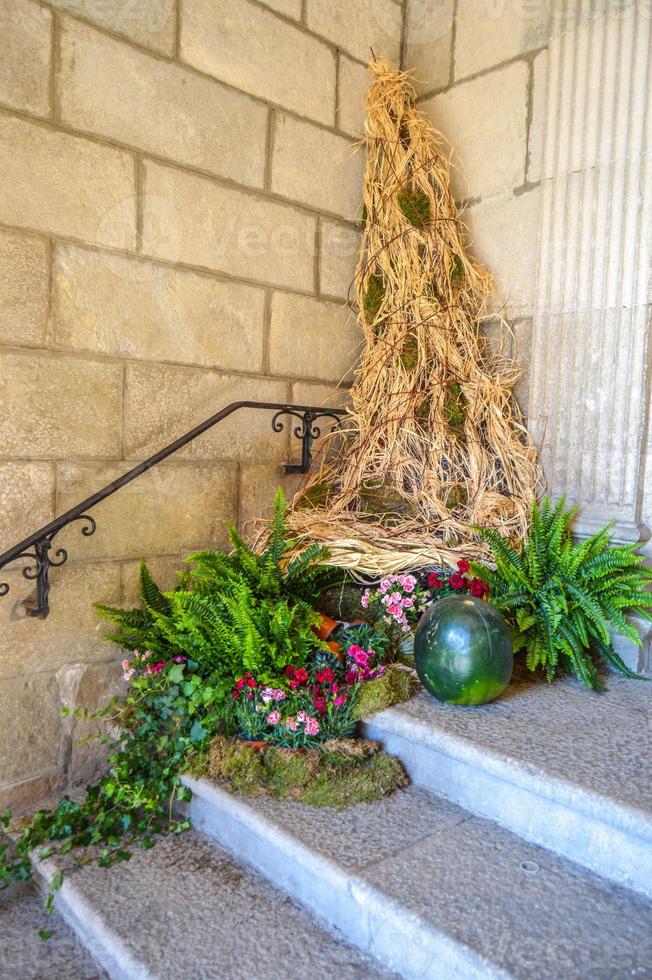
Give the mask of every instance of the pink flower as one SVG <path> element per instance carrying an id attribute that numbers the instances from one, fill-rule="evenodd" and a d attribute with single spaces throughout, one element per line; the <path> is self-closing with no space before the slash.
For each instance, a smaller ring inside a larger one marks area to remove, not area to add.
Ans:
<path id="1" fill-rule="evenodd" d="M 187 657 L 184 655 L 178 655 L 173 658 L 175 664 L 183 663 L 187 662 Z"/>
<path id="2" fill-rule="evenodd" d="M 389 615 L 395 618 L 400 618 L 402 611 L 401 606 L 394 604 L 389 604 L 387 607 L 387 611 Z"/>
<path id="3" fill-rule="evenodd" d="M 285 719 L 285 725 L 288 729 L 292 731 L 296 731 L 298 727 L 298 723 L 294 717 L 291 716 Z"/>
<path id="4" fill-rule="evenodd" d="M 409 608 L 413 606 L 415 601 L 411 598 L 405 598 L 402 603 L 404 608 Z"/>
<path id="5" fill-rule="evenodd" d="M 405 591 L 409 593 L 413 592 L 416 585 L 416 578 L 411 575 L 406 575 L 404 578 L 403 587 Z"/>
<path id="6" fill-rule="evenodd" d="M 339 707 L 346 703 L 347 697 L 342 694 L 335 697 L 333 702 L 335 706 Z"/>
<path id="7" fill-rule="evenodd" d="M 355 663 L 360 666 L 367 666 L 369 658 L 367 652 L 363 650 L 358 650 L 354 657 Z"/>
<path id="8" fill-rule="evenodd" d="M 309 716 L 305 718 L 305 733 L 308 735 L 317 735 L 319 732 L 319 724 L 316 718 L 315 719 Z"/>
<path id="9" fill-rule="evenodd" d="M 364 652 L 360 646 L 356 644 L 354 644 L 349 647 L 347 651 L 347 655 L 353 659 L 355 659 L 356 655 L 360 653 Z"/>
<path id="10" fill-rule="evenodd" d="M 281 719 L 281 711 L 275 710 L 269 713 L 266 718 L 267 722 L 271 725 L 276 725 Z"/>
<path id="11" fill-rule="evenodd" d="M 381 581 L 379 588 L 380 592 L 384 595 L 388 590 L 391 586 L 391 580 L 388 578 Z"/>
<path id="12" fill-rule="evenodd" d="M 303 722 L 305 722 L 308 716 L 306 715 L 305 711 L 299 711 L 296 716 L 298 721 Z"/>
<path id="13" fill-rule="evenodd" d="M 369 605 L 370 595 L 369 589 L 365 589 L 362 595 L 361 600 L 361 606 L 366 609 Z"/>

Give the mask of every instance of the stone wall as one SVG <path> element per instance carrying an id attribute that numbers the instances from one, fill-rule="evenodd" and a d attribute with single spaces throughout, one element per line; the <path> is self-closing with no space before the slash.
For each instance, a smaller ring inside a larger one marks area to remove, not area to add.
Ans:
<path id="1" fill-rule="evenodd" d="M 333 386 L 351 370 L 360 335 L 344 305 L 355 261 L 363 160 L 352 151 L 361 126 L 368 51 L 399 59 L 404 8 L 395 0 L 54 0 L 0 0 L 0 500 L 0 552 L 234 399 L 333 403 L 342 396 Z M 134 599 L 138 559 L 146 556 L 164 585 L 172 582 L 184 552 L 225 542 L 225 521 L 243 522 L 266 507 L 290 449 L 286 437 L 272 434 L 269 416 L 242 413 L 95 508 L 98 532 L 87 540 L 74 525 L 57 538 L 70 554 L 68 564 L 52 571 L 51 616 L 43 622 L 26 619 L 21 602 L 31 588 L 15 567 L 4 576 L 12 591 L 0 601 L 0 806 L 22 804 L 90 775 L 94 757 L 74 740 L 80 729 L 58 717 L 61 705 L 96 707 L 120 684 L 116 650 L 104 642 L 91 602 L 126 603 Z"/>

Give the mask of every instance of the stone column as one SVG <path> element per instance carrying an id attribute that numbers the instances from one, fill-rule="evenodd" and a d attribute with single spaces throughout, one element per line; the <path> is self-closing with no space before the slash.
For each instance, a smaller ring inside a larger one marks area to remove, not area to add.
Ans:
<path id="1" fill-rule="evenodd" d="M 648 339 L 652 206 L 652 77 L 650 59 L 652 8 L 651 0 L 557 0 L 552 8 L 541 166 L 542 222 L 533 328 L 529 422 L 533 438 L 540 448 L 550 494 L 583 504 L 576 529 L 585 534 L 609 520 L 616 520 L 615 539 L 635 542 L 649 537 L 643 505 L 649 405 Z"/>

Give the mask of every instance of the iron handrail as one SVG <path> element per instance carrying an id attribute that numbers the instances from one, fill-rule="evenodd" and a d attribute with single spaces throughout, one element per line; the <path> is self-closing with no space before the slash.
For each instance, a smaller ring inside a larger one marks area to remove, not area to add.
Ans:
<path id="1" fill-rule="evenodd" d="M 302 441 L 301 464 L 285 464 L 285 473 L 306 473 L 312 462 L 312 442 L 322 434 L 315 423 L 322 418 L 332 418 L 337 425 L 346 412 L 342 409 L 256 401 L 237 401 L 230 404 L 87 498 L 36 531 L 0 555 L 0 568 L 23 557 L 33 563 L 23 569 L 23 577 L 36 582 L 36 601 L 23 600 L 28 615 L 44 619 L 49 613 L 49 569 L 64 564 L 68 557 L 66 550 L 61 548 L 50 554 L 54 537 L 67 525 L 77 520 L 86 522 L 80 532 L 85 536 L 91 536 L 96 531 L 96 522 L 87 511 L 141 475 L 238 410 L 249 408 L 275 411 L 272 421 L 272 431 L 282 432 L 285 424 L 279 420 L 284 414 L 298 419 L 299 423 L 294 429 L 294 436 Z M 9 593 L 9 583 L 0 582 L 0 597 Z"/>

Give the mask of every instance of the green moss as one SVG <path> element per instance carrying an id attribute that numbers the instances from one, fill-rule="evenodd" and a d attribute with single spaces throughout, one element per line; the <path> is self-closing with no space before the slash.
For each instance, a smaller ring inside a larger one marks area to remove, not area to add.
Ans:
<path id="1" fill-rule="evenodd" d="M 380 753 L 375 755 L 361 759 L 332 755 L 326 756 L 326 767 L 310 784 L 303 797 L 304 802 L 317 807 L 324 807 L 328 806 L 342 809 L 355 803 L 368 802 L 381 799 L 398 788 L 405 786 L 409 783 L 399 759 Z"/>
<path id="2" fill-rule="evenodd" d="M 237 742 L 219 737 L 211 745 L 208 777 L 229 789 L 250 796 L 268 795 L 277 799 L 297 799 L 314 806 L 330 806 L 341 808 L 360 802 L 379 799 L 401 786 L 407 785 L 407 777 L 399 760 L 385 755 L 377 743 L 360 740 L 341 740 L 325 743 L 326 751 L 314 749 L 303 751 L 292 751 L 271 746 L 260 751 Z"/>
<path id="3" fill-rule="evenodd" d="M 460 256 L 454 254 L 451 266 L 450 275 L 452 281 L 458 283 L 464 278 L 464 266 Z"/>
<path id="4" fill-rule="evenodd" d="M 449 510 L 453 510 L 458 507 L 466 506 L 468 502 L 468 493 L 463 485 L 456 485 L 447 492 L 445 500 L 446 506 Z"/>
<path id="5" fill-rule="evenodd" d="M 332 488 L 328 482 L 322 481 L 308 488 L 303 495 L 299 503 L 298 507 L 317 507 L 324 504 Z"/>
<path id="6" fill-rule="evenodd" d="M 468 402 L 463 392 L 460 384 L 456 381 L 450 381 L 446 387 L 446 393 L 444 405 L 444 415 L 450 427 L 452 435 L 460 442 L 466 442 L 466 435 L 464 431 Z"/>
<path id="7" fill-rule="evenodd" d="M 355 717 L 362 718 L 386 709 L 395 704 L 409 700 L 417 690 L 419 685 L 413 673 L 399 665 L 389 665 L 382 677 L 362 685 L 358 693 L 355 710 Z"/>
<path id="8" fill-rule="evenodd" d="M 414 335 L 410 334 L 406 340 L 400 355 L 401 363 L 405 370 L 412 370 L 418 365 L 418 345 L 416 337 Z"/>
<path id="9" fill-rule="evenodd" d="M 370 276 L 367 282 L 367 287 L 363 299 L 363 307 L 366 321 L 370 326 L 375 322 L 381 307 L 385 295 L 386 289 L 384 278 L 380 275 L 375 274 Z"/>
<path id="10" fill-rule="evenodd" d="M 397 195 L 397 201 L 402 212 L 414 227 L 421 228 L 427 225 L 431 219 L 430 203 L 426 194 L 421 191 L 410 192 L 405 190 L 400 190 Z"/>

